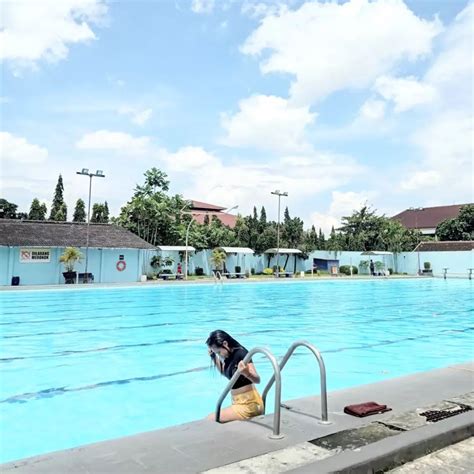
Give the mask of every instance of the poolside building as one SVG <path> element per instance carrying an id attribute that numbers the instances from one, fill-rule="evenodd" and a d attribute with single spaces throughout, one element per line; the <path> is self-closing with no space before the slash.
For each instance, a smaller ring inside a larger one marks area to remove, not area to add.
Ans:
<path id="1" fill-rule="evenodd" d="M 409 208 L 392 217 L 392 220 L 397 220 L 405 227 L 408 229 L 420 231 L 423 235 L 434 236 L 436 232 L 436 227 L 442 222 L 447 219 L 457 218 L 462 207 L 470 204 L 460 204 L 458 205 L 449 205 L 445 206 Z"/>
<path id="2" fill-rule="evenodd" d="M 66 247 L 78 247 L 84 257 L 74 268 L 79 273 L 85 271 L 85 260 L 87 241 L 87 224 L 71 222 L 36 221 L 0 219 L 0 285 L 11 285 L 13 279 L 21 285 L 64 284 L 64 278 L 62 274 L 64 267 L 58 260 Z M 129 231 L 116 225 L 91 223 L 89 229 L 88 273 L 92 273 L 95 283 L 138 282 L 149 258 L 149 252 L 154 253 L 155 247 Z"/>
<path id="3" fill-rule="evenodd" d="M 208 216 L 209 220 L 216 218 L 224 225 L 232 229 L 235 227 L 237 220 L 237 216 L 224 212 L 228 208 L 212 204 L 201 202 L 202 201 L 191 200 L 191 209 L 190 211 L 195 221 L 200 224 L 203 224 L 206 216 Z"/>

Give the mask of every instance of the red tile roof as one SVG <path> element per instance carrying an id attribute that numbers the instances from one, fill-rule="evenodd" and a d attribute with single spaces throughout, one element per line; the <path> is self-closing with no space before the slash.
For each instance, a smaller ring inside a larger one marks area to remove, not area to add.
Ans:
<path id="1" fill-rule="evenodd" d="M 414 251 L 470 251 L 474 250 L 474 241 L 433 241 L 431 242 L 421 242 Z"/>
<path id="2" fill-rule="evenodd" d="M 407 228 L 412 229 L 435 228 L 444 220 L 457 217 L 462 206 L 467 204 L 461 204 L 459 205 L 455 205 L 431 207 L 412 209 L 408 209 L 392 217 L 392 219 L 398 220 L 403 225 Z"/>
<path id="3" fill-rule="evenodd" d="M 192 210 L 197 210 L 202 211 L 200 210 L 215 211 L 222 211 L 226 209 L 226 207 L 217 206 L 215 205 L 202 202 L 201 201 L 191 200 L 192 206 Z"/>
<path id="4" fill-rule="evenodd" d="M 211 220 L 213 216 L 217 217 L 222 223 L 224 225 L 230 228 L 234 228 L 237 220 L 237 216 L 232 215 L 221 212 L 209 212 L 205 214 L 193 214 L 194 220 L 200 224 L 204 224 L 205 216 L 208 215 L 210 220 Z"/>

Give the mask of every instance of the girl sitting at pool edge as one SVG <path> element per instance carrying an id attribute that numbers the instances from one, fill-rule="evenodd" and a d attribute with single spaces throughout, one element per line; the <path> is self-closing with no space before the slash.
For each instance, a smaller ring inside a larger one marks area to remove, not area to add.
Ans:
<path id="1" fill-rule="evenodd" d="M 251 360 L 246 365 L 242 361 L 249 351 L 222 329 L 211 332 L 206 342 L 210 356 L 215 366 L 220 373 L 230 380 L 238 369 L 241 374 L 235 382 L 231 390 L 232 402 L 231 407 L 222 409 L 220 415 L 220 423 L 238 420 L 246 420 L 262 414 L 264 410 L 263 401 L 254 384 L 260 383 L 260 378 Z M 206 417 L 215 421 L 215 412 Z"/>

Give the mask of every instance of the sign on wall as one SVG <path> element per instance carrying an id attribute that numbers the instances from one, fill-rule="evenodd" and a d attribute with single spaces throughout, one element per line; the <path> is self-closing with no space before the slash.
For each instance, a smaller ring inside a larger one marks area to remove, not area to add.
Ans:
<path id="1" fill-rule="evenodd" d="M 20 249 L 20 263 L 46 263 L 50 262 L 51 253 L 50 249 Z"/>

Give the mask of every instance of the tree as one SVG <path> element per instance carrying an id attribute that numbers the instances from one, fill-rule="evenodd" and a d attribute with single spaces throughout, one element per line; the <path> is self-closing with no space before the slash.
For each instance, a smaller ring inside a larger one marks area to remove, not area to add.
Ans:
<path id="1" fill-rule="evenodd" d="M 96 203 L 93 206 L 92 214 L 90 222 L 97 223 L 108 223 L 109 218 L 108 215 L 108 209 L 106 201 L 104 204 Z"/>
<path id="2" fill-rule="evenodd" d="M 62 175 L 60 174 L 58 178 L 58 181 L 56 186 L 52 204 L 50 214 L 49 220 L 64 221 L 67 219 L 67 208 L 65 205 L 63 195 L 64 189 Z"/>
<path id="3" fill-rule="evenodd" d="M 65 203 L 62 203 L 60 207 L 56 213 L 54 215 L 52 220 L 57 221 L 66 221 L 67 219 L 67 207 Z"/>
<path id="4" fill-rule="evenodd" d="M 267 225 L 267 219 L 266 212 L 264 206 L 262 206 L 260 214 L 259 225 L 259 231 L 262 232 L 264 231 Z"/>
<path id="5" fill-rule="evenodd" d="M 319 249 L 321 250 L 325 250 L 326 248 L 326 241 L 324 233 L 323 233 L 321 228 L 319 228 L 318 241 Z"/>
<path id="6" fill-rule="evenodd" d="M 155 168 L 145 172 L 145 181 L 143 185 L 137 185 L 134 194 L 131 199 L 121 210 L 120 215 L 116 222 L 134 233 L 153 245 L 169 245 L 184 244 L 186 232 L 186 226 L 182 221 L 181 211 L 189 210 L 189 202 L 184 201 L 180 195 L 169 196 L 165 193 L 169 188 L 169 182 L 166 174 Z M 190 239 L 189 244 L 194 246 L 194 242 Z"/>
<path id="7" fill-rule="evenodd" d="M 469 240 L 474 240 L 474 205 L 471 204 L 461 207 L 458 218 L 448 219 L 439 224 L 436 229 L 436 235 L 439 240 L 446 241 Z"/>
<path id="8" fill-rule="evenodd" d="M 11 219 L 16 219 L 17 217 L 16 213 L 17 211 L 18 205 L 15 204 L 10 202 L 3 198 L 0 198 L 0 218 Z"/>
<path id="9" fill-rule="evenodd" d="M 28 216 L 29 221 L 30 220 L 45 220 L 46 218 L 47 209 L 45 203 L 41 204 L 39 200 L 36 198 L 34 198 L 31 204 L 30 209 Z"/>
<path id="10" fill-rule="evenodd" d="M 304 234 L 303 229 L 304 223 L 300 218 L 296 217 L 292 219 L 289 213 L 287 206 L 284 213 L 284 222 L 282 234 L 283 240 L 289 248 L 297 248 L 303 241 Z"/>
<path id="11" fill-rule="evenodd" d="M 86 217 L 85 204 L 83 200 L 82 199 L 78 199 L 76 203 L 73 218 L 73 222 L 86 222 Z"/>
<path id="12" fill-rule="evenodd" d="M 331 250 L 343 250 L 366 251 L 374 250 L 400 252 L 413 250 L 421 239 L 421 234 L 417 231 L 408 230 L 398 222 L 383 216 L 379 216 L 365 205 L 358 211 L 354 211 L 351 216 L 342 217 L 342 224 L 337 233 L 333 229 L 330 238 L 327 243 L 327 248 Z"/>

